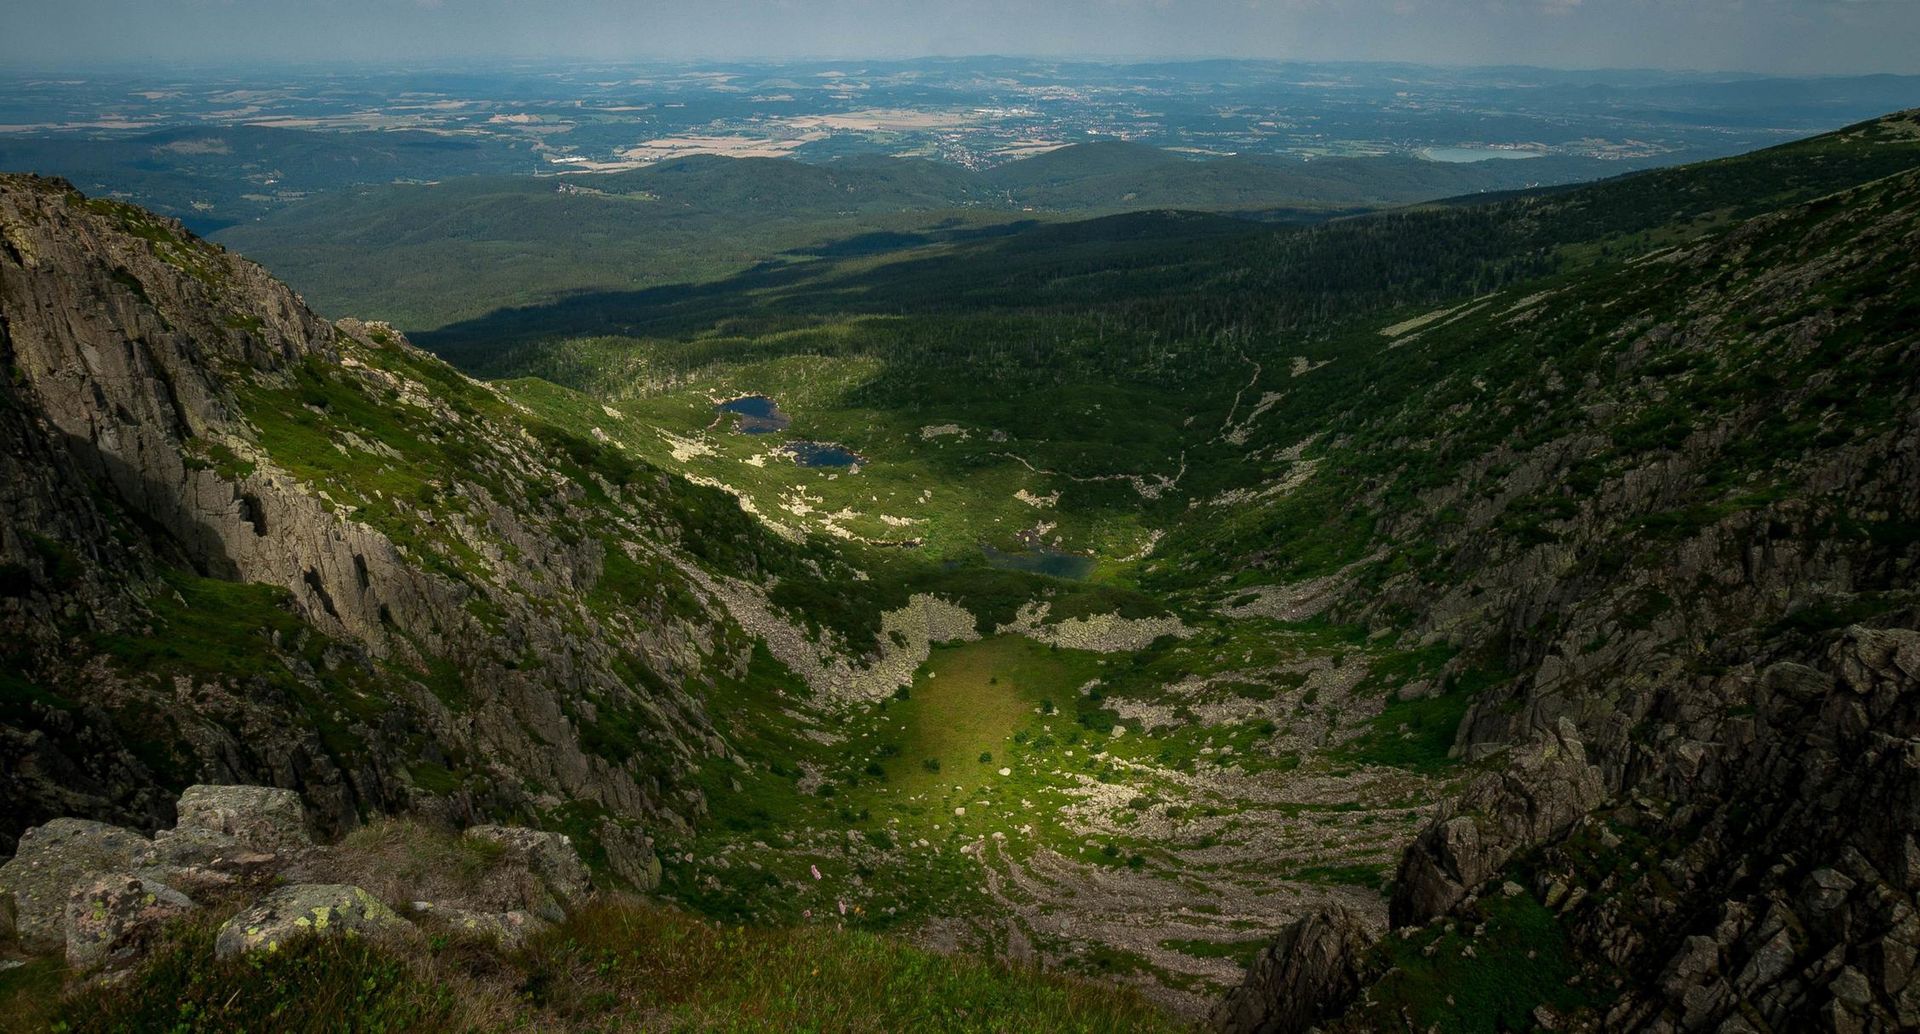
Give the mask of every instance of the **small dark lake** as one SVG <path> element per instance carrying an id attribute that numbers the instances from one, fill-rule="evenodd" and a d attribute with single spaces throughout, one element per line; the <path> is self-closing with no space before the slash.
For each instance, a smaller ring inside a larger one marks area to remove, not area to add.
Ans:
<path id="1" fill-rule="evenodd" d="M 990 546 L 983 546 L 982 551 L 989 565 L 995 568 L 1019 571 L 1072 580 L 1082 580 L 1092 575 L 1097 560 L 1091 557 L 1043 546 L 1017 552 L 1006 552 Z"/>
<path id="2" fill-rule="evenodd" d="M 794 441 L 784 448 L 797 464 L 806 467 L 849 467 L 859 463 L 861 459 L 857 454 L 842 446 L 808 441 Z"/>
<path id="3" fill-rule="evenodd" d="M 774 400 L 766 395 L 748 395 L 716 404 L 716 409 L 723 412 L 735 414 L 736 428 L 743 433 L 754 434 L 772 433 L 786 429 L 791 423 L 791 418 L 779 410 Z"/>

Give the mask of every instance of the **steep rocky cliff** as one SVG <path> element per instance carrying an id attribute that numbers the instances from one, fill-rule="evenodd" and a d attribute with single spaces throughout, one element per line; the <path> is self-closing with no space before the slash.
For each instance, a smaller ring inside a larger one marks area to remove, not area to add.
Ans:
<path id="1" fill-rule="evenodd" d="M 1551 1029 L 1890 1030 L 1920 1026 L 1920 980 L 1914 980 L 1920 864 L 1913 746 L 1920 741 L 1920 395 L 1920 174 L 1907 172 L 1649 253 L 1615 272 L 1489 298 L 1407 343 L 1446 372 L 1415 402 L 1382 420 L 1393 453 L 1369 457 L 1386 475 L 1356 505 L 1381 512 L 1375 567 L 1355 570 L 1330 611 L 1459 646 L 1456 666 L 1506 673 L 1472 701 L 1454 749 L 1480 771 L 1408 849 L 1393 885 L 1393 933 L 1358 961 L 1358 981 L 1327 965 L 1312 987 L 1266 960 L 1219 1018 L 1227 1029 L 1303 1030 L 1296 1016 L 1340 1016 L 1336 1029 L 1544 1027 Z M 1319 915 L 1290 935 L 1332 958 L 1361 934 L 1350 923 Z M 1250 1009 L 1277 979 L 1318 1006 Z M 1858 132 L 1865 139 L 1912 137 L 1910 114 Z M 1388 504 L 1415 469 L 1425 485 Z"/>
<path id="2" fill-rule="evenodd" d="M 59 181 L 7 176 L 0 186 L 0 673 L 0 853 L 28 825 L 76 813 L 153 829 L 171 821 L 171 797 L 188 782 L 259 782 L 301 790 L 325 828 L 351 827 L 363 814 L 404 809 L 466 821 L 506 815 L 581 832 L 635 881 L 649 876 L 644 834 L 613 815 L 673 821 L 700 812 L 699 795 L 676 779 L 687 759 L 715 750 L 699 691 L 747 672 L 747 642 L 681 571 L 723 554 L 729 574 L 746 575 L 793 552 L 761 534 L 728 498 L 659 475 L 594 442 L 549 427 L 413 348 L 384 326 L 322 320 L 256 266 L 186 234 L 178 224 L 115 202 L 85 199 Z"/>

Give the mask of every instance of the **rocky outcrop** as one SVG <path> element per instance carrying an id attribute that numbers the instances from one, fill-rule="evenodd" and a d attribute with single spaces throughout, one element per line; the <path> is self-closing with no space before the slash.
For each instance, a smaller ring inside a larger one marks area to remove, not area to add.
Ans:
<path id="1" fill-rule="evenodd" d="M 84 815 L 147 830 L 172 826 L 178 789 L 197 782 L 272 785 L 300 795 L 318 832 L 339 834 L 370 814 L 416 811 L 448 824 L 531 817 L 558 800 L 594 801 L 618 818 L 623 842 L 645 841 L 634 823 L 680 822 L 701 812 L 698 791 L 679 777 L 691 761 L 718 746 L 694 689 L 740 663 L 723 614 L 677 584 L 664 562 L 658 594 L 594 597 L 609 550 L 679 559 L 678 488 L 544 426 L 527 427 L 516 409 L 376 324 L 321 319 L 261 269 L 131 205 L 83 197 L 59 180 L 0 176 L 0 631 L 0 670 L 11 680 L 0 722 L 0 854 L 24 828 L 64 815 Z M 197 810 L 184 823 L 251 839 Z M 628 842 L 626 871 L 646 879 L 645 854 Z M 192 649 L 147 648 L 180 635 Z"/>
<path id="2" fill-rule="evenodd" d="M 1559 836 L 1601 803 L 1605 793 L 1599 771 L 1589 764 L 1572 722 L 1562 719 L 1551 733 L 1519 750 L 1510 765 L 1477 778 L 1405 851 L 1396 877 L 1390 915 L 1395 926 L 1419 924 L 1444 913 L 1498 875 L 1514 853 Z"/>
<path id="3" fill-rule="evenodd" d="M 1368 950 L 1381 934 L 1378 924 L 1355 912 L 1339 907 L 1305 916 L 1288 927 L 1256 957 L 1243 984 L 1229 993 L 1210 1019 L 1213 1027 L 1225 1034 L 1303 1034 L 1341 1011 L 1363 985 Z"/>
<path id="4" fill-rule="evenodd" d="M 136 962 L 169 922 L 216 902 L 241 903 L 241 909 L 216 935 L 216 949 L 222 956 L 271 949 L 300 934 L 371 933 L 408 936 L 415 926 L 373 892 L 338 879 L 338 873 L 368 872 L 384 863 L 381 857 L 355 857 L 353 845 L 316 845 L 306 836 L 306 815 L 291 792 L 268 787 L 195 786 L 176 805 L 180 814 L 198 823 L 161 831 L 155 838 L 96 822 L 63 818 L 25 832 L 20 855 L 0 868 L 0 943 L 18 926 L 18 946 L 32 954 L 64 953 L 70 966 L 81 972 L 120 970 Z M 449 895 L 439 900 L 412 900 L 416 886 L 391 886 L 413 916 L 440 928 L 520 943 L 588 900 L 594 885 L 570 840 L 561 834 L 516 827 L 486 826 L 469 829 L 464 839 L 478 854 L 456 858 L 469 881 L 464 891 L 442 881 L 434 884 Z M 461 837 L 410 826 L 403 836 L 417 841 L 458 843 Z"/>
<path id="5" fill-rule="evenodd" d="M 463 836 L 470 841 L 497 848 L 514 869 L 526 874 L 519 891 L 522 905 L 526 911 L 549 921 L 559 921 L 567 911 L 583 901 L 591 889 L 590 877 L 570 839 L 563 834 L 520 828 L 487 825 L 468 828 Z"/>

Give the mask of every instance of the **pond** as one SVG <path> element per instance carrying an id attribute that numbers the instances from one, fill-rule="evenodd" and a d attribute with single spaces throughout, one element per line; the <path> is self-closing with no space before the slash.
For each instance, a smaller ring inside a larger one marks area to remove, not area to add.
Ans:
<path id="1" fill-rule="evenodd" d="M 749 434 L 762 434 L 785 430 L 791 423 L 791 418 L 779 410 L 774 400 L 766 395 L 751 394 L 716 404 L 716 411 L 735 414 L 735 426 L 738 431 Z"/>
<path id="2" fill-rule="evenodd" d="M 783 448 L 798 465 L 805 467 L 850 467 L 861 462 L 861 456 L 840 445 L 808 441 L 793 441 Z"/>
<path id="3" fill-rule="evenodd" d="M 1095 558 L 1046 546 L 1041 546 L 1016 552 L 1009 552 L 982 545 L 982 551 L 989 565 L 995 568 L 1020 571 L 1071 580 L 1084 580 L 1092 574 L 1096 564 Z"/>

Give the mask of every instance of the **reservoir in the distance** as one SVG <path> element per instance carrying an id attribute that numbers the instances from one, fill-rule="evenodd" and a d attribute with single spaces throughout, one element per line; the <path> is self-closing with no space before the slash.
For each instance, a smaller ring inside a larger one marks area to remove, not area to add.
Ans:
<path id="1" fill-rule="evenodd" d="M 1447 163 L 1469 163 L 1490 160 L 1509 160 L 1530 159 L 1544 157 L 1544 152 L 1509 148 L 1489 147 L 1429 147 L 1418 151 L 1420 156 L 1432 161 Z"/>

